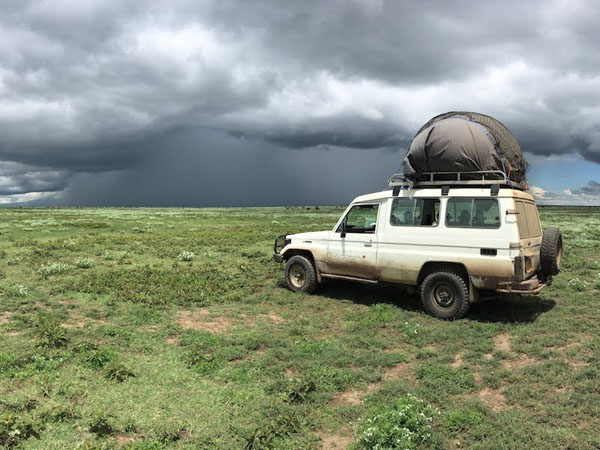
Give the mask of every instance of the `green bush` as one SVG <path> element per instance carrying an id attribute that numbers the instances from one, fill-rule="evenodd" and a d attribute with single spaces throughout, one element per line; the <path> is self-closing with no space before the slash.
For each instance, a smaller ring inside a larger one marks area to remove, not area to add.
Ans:
<path id="1" fill-rule="evenodd" d="M 33 422 L 23 420 L 20 417 L 10 413 L 5 413 L 0 416 L 0 447 L 10 449 L 18 446 L 21 440 L 25 440 L 31 437 L 39 437 L 39 431 Z"/>
<path id="2" fill-rule="evenodd" d="M 360 421 L 356 431 L 357 443 L 358 448 L 369 449 L 415 449 L 426 445 L 431 441 L 432 435 L 431 423 L 437 410 L 416 397 L 409 394 L 400 398 L 393 403 L 380 406 L 372 410 Z"/>
<path id="3" fill-rule="evenodd" d="M 127 380 L 132 377 L 135 377 L 135 374 L 128 369 L 127 367 L 120 363 L 113 363 L 106 369 L 105 374 L 106 378 L 111 380 L 115 380 L 119 382 L 123 382 Z"/>
<path id="4" fill-rule="evenodd" d="M 45 313 L 38 314 L 37 322 L 35 326 L 39 339 L 39 346 L 43 347 L 56 348 L 64 346 L 68 343 L 68 339 L 67 330 L 61 326 L 60 321 L 55 317 Z"/>
<path id="5" fill-rule="evenodd" d="M 89 431 L 95 434 L 100 437 L 104 437 L 113 434 L 116 430 L 113 417 L 102 410 L 97 410 L 94 414 L 92 418 L 89 423 Z"/>

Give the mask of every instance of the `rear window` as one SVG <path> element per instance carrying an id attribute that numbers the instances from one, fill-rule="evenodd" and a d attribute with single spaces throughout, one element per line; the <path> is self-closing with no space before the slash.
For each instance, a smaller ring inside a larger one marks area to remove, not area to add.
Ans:
<path id="1" fill-rule="evenodd" d="M 500 216 L 498 203 L 497 199 L 481 198 L 450 198 L 447 203 L 446 216 L 446 226 L 451 227 L 476 228 L 496 228 L 500 227 Z"/>
<path id="2" fill-rule="evenodd" d="M 542 234 L 539 217 L 535 204 L 530 202 L 516 201 L 515 200 L 517 212 L 517 221 L 519 230 L 520 238 L 524 239 L 532 237 L 537 237 Z"/>

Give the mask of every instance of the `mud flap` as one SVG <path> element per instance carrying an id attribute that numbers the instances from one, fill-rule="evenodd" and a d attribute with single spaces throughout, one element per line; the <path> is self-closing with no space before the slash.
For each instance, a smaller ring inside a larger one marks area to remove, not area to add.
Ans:
<path id="1" fill-rule="evenodd" d="M 475 303 L 479 301 L 479 293 L 475 287 L 474 286 L 469 276 L 469 303 Z"/>

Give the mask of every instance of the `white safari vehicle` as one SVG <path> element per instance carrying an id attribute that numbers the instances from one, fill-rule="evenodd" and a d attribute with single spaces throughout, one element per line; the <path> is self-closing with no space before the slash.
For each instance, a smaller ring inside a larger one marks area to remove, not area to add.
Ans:
<path id="1" fill-rule="evenodd" d="M 275 242 L 273 260 L 286 263 L 285 273 L 288 286 L 295 291 L 313 292 L 324 278 L 351 280 L 367 283 L 392 283 L 419 287 L 423 308 L 432 315 L 444 319 L 456 319 L 464 316 L 473 302 L 492 293 L 536 294 L 552 282 L 552 277 L 560 271 L 562 263 L 562 237 L 559 228 L 549 227 L 543 233 L 533 196 L 516 187 L 500 172 L 480 172 L 466 180 L 464 174 L 426 174 L 428 180 L 411 187 L 397 174 L 390 179 L 390 190 L 359 196 L 348 207 L 332 230 L 279 236 Z"/>

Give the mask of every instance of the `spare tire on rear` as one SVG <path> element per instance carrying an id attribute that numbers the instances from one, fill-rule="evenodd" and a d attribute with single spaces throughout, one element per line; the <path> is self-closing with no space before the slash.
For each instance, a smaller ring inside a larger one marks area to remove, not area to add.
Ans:
<path id="1" fill-rule="evenodd" d="M 559 227 L 549 227 L 544 230 L 541 247 L 540 256 L 542 272 L 547 275 L 552 276 L 558 274 L 562 268 L 563 256 L 563 251 L 562 236 Z"/>

